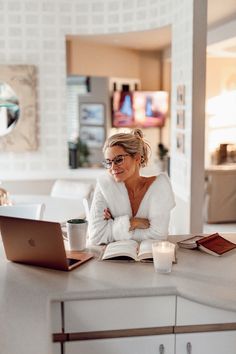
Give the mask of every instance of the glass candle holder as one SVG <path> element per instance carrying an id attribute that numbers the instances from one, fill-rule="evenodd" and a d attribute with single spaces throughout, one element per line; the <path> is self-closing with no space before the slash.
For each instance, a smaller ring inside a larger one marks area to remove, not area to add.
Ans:
<path id="1" fill-rule="evenodd" d="M 170 273 L 172 268 L 172 262 L 174 261 L 175 255 L 175 244 L 171 243 L 167 241 L 157 241 L 152 244 L 154 267 L 155 271 L 162 273 Z"/>

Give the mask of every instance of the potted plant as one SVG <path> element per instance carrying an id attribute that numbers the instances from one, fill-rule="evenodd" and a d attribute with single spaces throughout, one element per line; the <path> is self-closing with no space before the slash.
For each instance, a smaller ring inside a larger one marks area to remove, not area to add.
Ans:
<path id="1" fill-rule="evenodd" d="M 89 159 L 90 152 L 87 144 L 79 139 L 78 140 L 77 148 L 78 154 L 78 166 L 81 167 L 85 167 L 89 165 Z"/>
<path id="2" fill-rule="evenodd" d="M 157 152 L 158 158 L 158 164 L 160 171 L 167 171 L 168 169 L 168 149 L 163 143 L 159 143 L 158 146 Z"/>

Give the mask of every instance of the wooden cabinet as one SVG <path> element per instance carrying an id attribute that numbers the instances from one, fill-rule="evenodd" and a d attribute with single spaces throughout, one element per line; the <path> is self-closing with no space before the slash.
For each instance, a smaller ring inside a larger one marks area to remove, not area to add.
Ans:
<path id="1" fill-rule="evenodd" d="M 172 333 L 172 335 L 145 336 L 139 337 L 116 338 L 112 339 L 94 340 L 73 342 L 69 342 L 65 344 L 65 354 L 96 354 L 100 353 L 105 354 L 125 354 L 123 353 L 132 354 L 174 354 L 174 347 L 175 337 Z"/>

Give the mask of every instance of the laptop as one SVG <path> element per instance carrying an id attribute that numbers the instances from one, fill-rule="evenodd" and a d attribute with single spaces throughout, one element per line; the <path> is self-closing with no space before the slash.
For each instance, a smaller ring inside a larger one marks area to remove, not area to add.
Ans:
<path id="1" fill-rule="evenodd" d="M 69 271 L 79 266 L 93 257 L 93 254 L 79 251 L 66 251 L 64 245 L 62 232 L 60 223 L 38 220 L 27 219 L 4 216 L 0 216 L 0 230 L 6 255 L 7 259 L 11 261 L 65 271 Z"/>

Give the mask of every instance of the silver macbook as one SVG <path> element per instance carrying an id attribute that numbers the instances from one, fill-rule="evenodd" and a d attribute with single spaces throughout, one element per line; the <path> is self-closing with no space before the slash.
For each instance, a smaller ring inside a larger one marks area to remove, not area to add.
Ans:
<path id="1" fill-rule="evenodd" d="M 60 223 L 11 217 L 5 216 L 0 216 L 0 230 L 6 255 L 7 259 L 11 261 L 60 270 L 68 271 L 71 270 L 87 261 L 93 257 L 91 253 L 76 251 L 66 251 L 64 245 Z"/>

